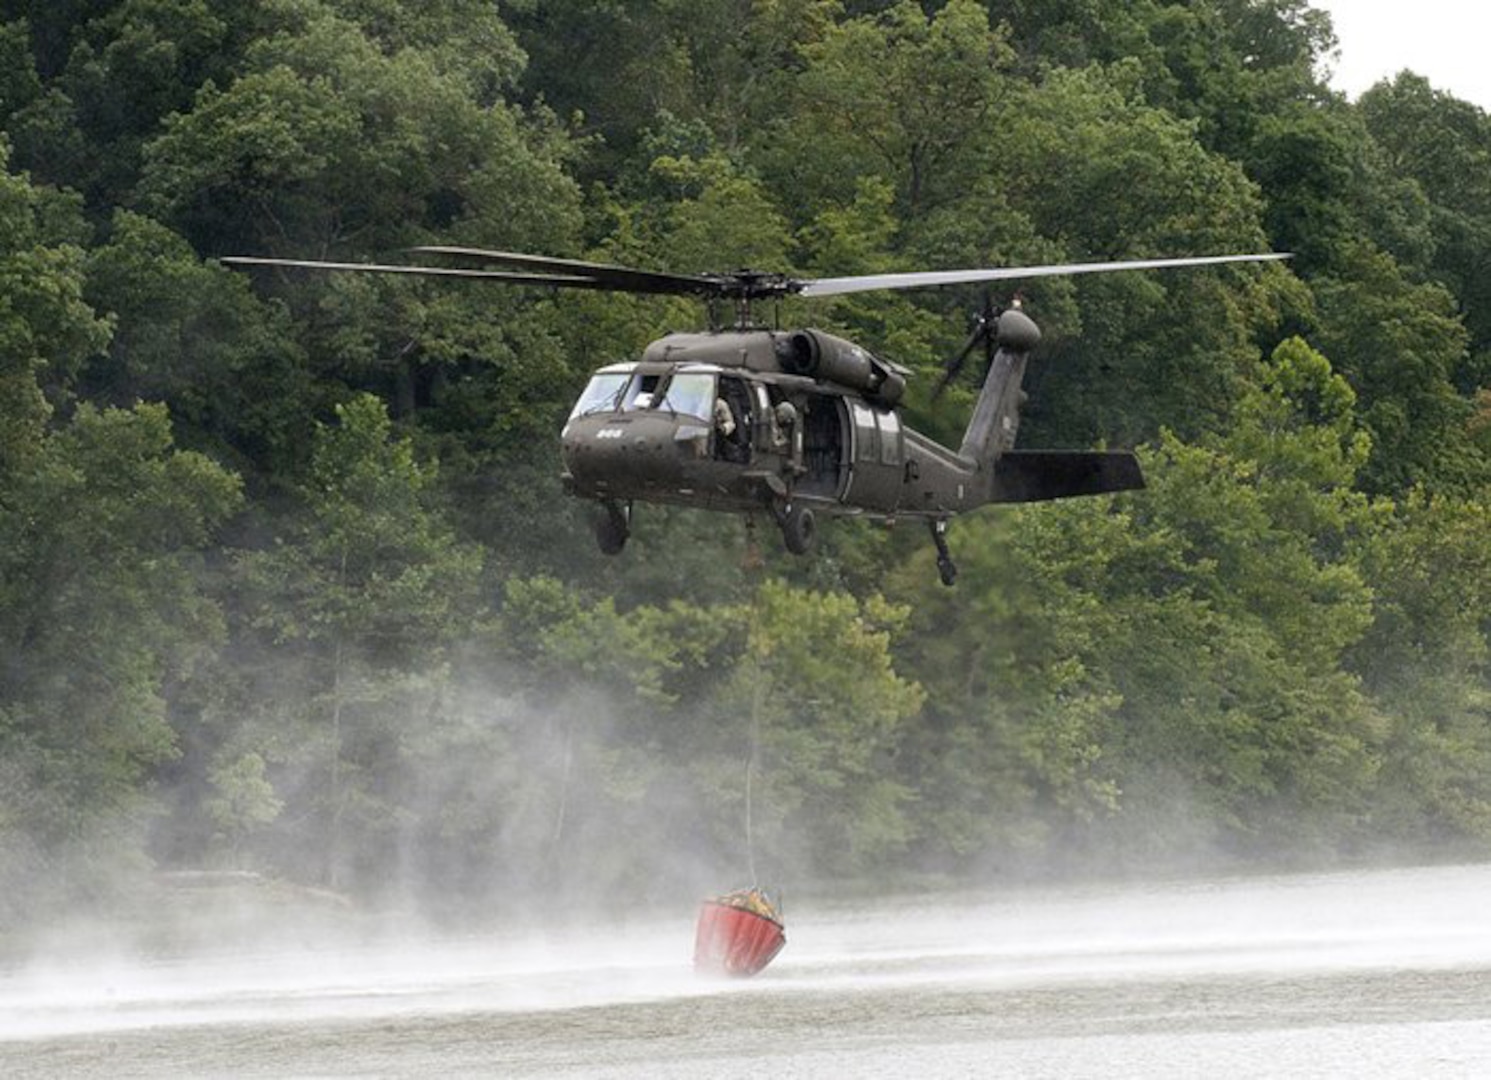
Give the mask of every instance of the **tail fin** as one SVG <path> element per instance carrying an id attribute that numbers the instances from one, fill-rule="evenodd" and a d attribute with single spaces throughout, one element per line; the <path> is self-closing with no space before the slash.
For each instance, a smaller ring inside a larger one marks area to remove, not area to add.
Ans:
<path id="1" fill-rule="evenodd" d="M 959 454 L 974 463 L 987 480 L 986 501 L 1007 503 L 1039 501 L 1143 488 L 1145 483 L 1137 460 L 1130 452 L 1013 449 L 1023 397 L 1021 386 L 1028 356 L 1040 339 L 1039 327 L 1020 311 L 1011 308 L 999 317 L 996 333 L 997 347 Z"/>
<path id="2" fill-rule="evenodd" d="M 959 452 L 961 456 L 987 468 L 1001 455 L 1013 447 L 1019 420 L 1019 410 L 1023 395 L 1021 386 L 1029 353 L 1040 340 L 1040 332 L 1035 322 L 1016 309 L 1009 309 L 999 316 L 995 337 L 997 346 Z"/>

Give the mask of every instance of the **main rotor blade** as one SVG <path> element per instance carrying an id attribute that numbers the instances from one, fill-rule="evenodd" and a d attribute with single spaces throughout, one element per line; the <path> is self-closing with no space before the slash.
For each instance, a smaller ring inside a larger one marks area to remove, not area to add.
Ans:
<path id="1" fill-rule="evenodd" d="M 429 245 L 412 248 L 415 253 L 475 259 L 531 271 L 556 272 L 561 276 L 587 279 L 595 283 L 594 288 L 618 291 L 671 295 L 716 294 L 724 292 L 728 287 L 718 279 L 709 277 L 655 272 L 608 264 L 587 261 L 446 245 Z"/>
<path id="2" fill-rule="evenodd" d="M 289 259 L 243 256 L 225 256 L 218 260 L 223 263 L 235 265 L 288 267 L 327 270 L 496 280 L 513 284 L 530 284 L 559 287 L 600 289 L 604 287 L 592 279 L 574 276 L 532 274 L 422 266 Z"/>
<path id="3" fill-rule="evenodd" d="M 1291 253 L 1254 254 L 1117 261 L 1058 265 L 902 273 L 803 280 L 799 291 L 802 296 L 830 296 L 886 289 L 901 289 L 1051 276 L 1235 263 L 1272 261 L 1291 258 Z"/>

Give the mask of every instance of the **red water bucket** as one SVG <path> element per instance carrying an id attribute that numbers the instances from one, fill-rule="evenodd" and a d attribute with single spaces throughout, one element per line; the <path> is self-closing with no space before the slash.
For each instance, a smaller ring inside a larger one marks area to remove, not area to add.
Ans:
<path id="1" fill-rule="evenodd" d="M 755 890 L 704 901 L 700 909 L 696 930 L 694 961 L 696 972 L 741 977 L 752 976 L 765 968 L 785 944 L 784 928 L 773 907 Z"/>

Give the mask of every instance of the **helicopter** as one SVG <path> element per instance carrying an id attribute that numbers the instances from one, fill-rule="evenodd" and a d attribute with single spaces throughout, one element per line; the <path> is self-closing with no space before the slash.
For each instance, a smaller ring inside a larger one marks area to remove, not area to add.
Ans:
<path id="1" fill-rule="evenodd" d="M 614 556 L 626 548 L 636 503 L 675 504 L 746 515 L 749 529 L 758 513 L 775 520 L 787 551 L 803 556 L 815 550 L 820 518 L 856 517 L 890 523 L 907 518 L 924 522 L 936 547 L 940 581 L 951 587 L 958 573 L 946 539 L 950 519 L 986 504 L 1031 502 L 1138 489 L 1145 484 L 1137 458 L 1128 451 L 1026 449 L 1015 447 L 1027 362 L 1042 333 L 1016 303 L 999 311 L 987 300 L 964 347 L 947 366 L 937 392 L 957 376 L 972 353 L 982 348 L 987 371 L 959 448 L 948 448 L 906 425 L 900 410 L 910 371 L 852 342 L 815 328 L 781 329 L 758 324 L 753 305 L 790 296 L 817 297 L 1069 275 L 1270 261 L 1290 258 L 1279 252 L 811 278 L 748 270 L 717 274 L 673 274 L 582 260 L 445 245 L 410 248 L 423 264 L 386 264 L 233 256 L 222 263 L 484 280 L 512 285 L 698 297 L 708 302 L 708 330 L 672 333 L 649 344 L 639 358 L 605 365 L 593 373 L 560 431 L 565 491 L 600 506 L 593 528 L 600 551 Z M 734 305 L 732 322 L 717 318 L 721 303 Z"/>

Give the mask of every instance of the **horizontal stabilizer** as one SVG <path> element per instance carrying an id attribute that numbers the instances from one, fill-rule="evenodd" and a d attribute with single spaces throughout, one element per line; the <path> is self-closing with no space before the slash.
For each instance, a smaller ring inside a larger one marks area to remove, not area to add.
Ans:
<path id="1" fill-rule="evenodd" d="M 994 468 L 991 501 L 1002 503 L 1031 502 L 1144 488 L 1145 484 L 1137 458 L 1131 452 L 1117 452 L 1045 450 L 1008 450 L 998 458 Z"/>

